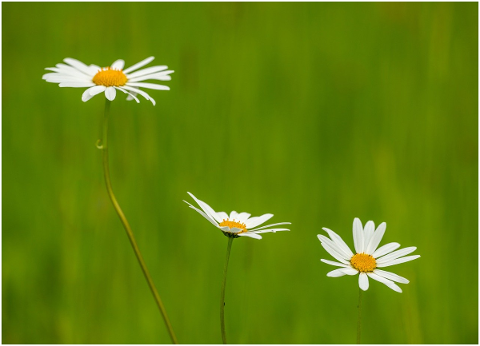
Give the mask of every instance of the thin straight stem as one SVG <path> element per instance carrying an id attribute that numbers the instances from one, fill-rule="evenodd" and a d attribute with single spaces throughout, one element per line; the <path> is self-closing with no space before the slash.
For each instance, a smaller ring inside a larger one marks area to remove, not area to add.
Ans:
<path id="1" fill-rule="evenodd" d="M 359 291 L 358 308 L 358 313 L 357 332 L 357 344 L 360 344 L 361 342 L 361 305 L 362 295 L 362 291 L 359 287 Z"/>
<path id="2" fill-rule="evenodd" d="M 174 333 L 170 322 L 163 304 L 155 286 L 139 249 L 129 224 L 113 192 L 110 177 L 108 159 L 108 121 L 110 110 L 110 105 L 111 101 L 106 100 L 103 130 L 103 138 L 100 146 L 96 145 L 103 151 L 103 164 L 106 187 L 111 201 L 125 229 L 139 263 L 157 304 L 158 308 L 159 308 L 173 343 L 178 344 L 177 338 Z"/>
<path id="3" fill-rule="evenodd" d="M 226 281 L 228 265 L 230 254 L 231 248 L 233 241 L 234 237 L 228 237 L 228 242 L 227 247 L 226 258 L 223 275 L 223 280 L 221 293 L 220 308 L 220 316 L 221 328 L 222 340 L 225 345 L 227 343 L 226 339 L 225 328 L 224 314 L 225 302 L 225 293 Z"/>

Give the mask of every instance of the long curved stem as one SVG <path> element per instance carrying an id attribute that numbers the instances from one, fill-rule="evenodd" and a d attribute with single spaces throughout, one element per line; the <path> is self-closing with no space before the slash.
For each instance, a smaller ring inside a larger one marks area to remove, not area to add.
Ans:
<path id="1" fill-rule="evenodd" d="M 108 160 L 108 121 L 110 110 L 110 105 L 111 101 L 106 100 L 103 130 L 103 138 L 100 146 L 98 146 L 103 152 L 103 164 L 105 181 L 107 190 L 112 203 L 125 229 L 136 256 L 153 295 L 162 315 L 167 328 L 173 343 L 178 344 L 178 342 L 171 325 L 165 309 L 145 263 L 137 244 L 129 224 L 113 192 L 110 178 Z"/>
<path id="2" fill-rule="evenodd" d="M 234 237 L 230 237 L 229 236 L 228 241 L 225 266 L 224 267 L 223 280 L 221 293 L 220 308 L 220 314 L 221 328 L 222 340 L 225 345 L 227 343 L 226 339 L 225 328 L 224 314 L 225 302 L 225 291 L 227 272 L 231 248 L 233 241 Z"/>
<path id="3" fill-rule="evenodd" d="M 358 313 L 357 332 L 357 344 L 360 344 L 361 342 L 361 305 L 362 293 L 362 289 L 359 288 L 359 292 L 358 309 Z"/>

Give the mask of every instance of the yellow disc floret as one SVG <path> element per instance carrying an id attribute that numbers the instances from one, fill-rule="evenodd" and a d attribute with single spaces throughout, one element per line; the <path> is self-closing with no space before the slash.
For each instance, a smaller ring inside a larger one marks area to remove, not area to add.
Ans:
<path id="1" fill-rule="evenodd" d="M 128 79 L 122 70 L 118 70 L 112 69 L 109 66 L 98 71 L 96 75 L 93 77 L 92 81 L 97 85 L 102 85 L 107 87 L 116 86 L 121 86 L 125 85 Z"/>
<path id="2" fill-rule="evenodd" d="M 241 233 L 247 232 L 247 228 L 245 224 L 240 222 L 234 221 L 236 220 L 232 220 L 230 221 L 227 217 L 226 221 L 224 218 L 223 221 L 218 225 L 222 227 L 227 226 L 230 228 L 234 228 L 241 229 L 241 231 L 236 234 Z"/>
<path id="3" fill-rule="evenodd" d="M 375 258 L 370 255 L 363 253 L 356 253 L 350 260 L 350 262 L 353 267 L 361 272 L 373 272 L 373 271 L 376 267 L 376 262 Z"/>

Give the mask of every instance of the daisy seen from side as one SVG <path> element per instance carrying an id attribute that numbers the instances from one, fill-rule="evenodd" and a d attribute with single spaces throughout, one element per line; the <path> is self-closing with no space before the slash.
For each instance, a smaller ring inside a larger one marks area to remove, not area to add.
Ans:
<path id="1" fill-rule="evenodd" d="M 375 225 L 373 221 L 368 221 L 363 229 L 360 219 L 355 218 L 353 224 L 353 233 L 355 253 L 353 253 L 349 247 L 338 234 L 327 228 L 322 229 L 328 233 L 329 238 L 323 235 L 318 235 L 321 244 L 328 253 L 339 262 L 321 259 L 322 262 L 341 268 L 329 272 L 326 276 L 333 277 L 338 277 L 346 275 L 355 275 L 359 274 L 359 287 L 365 292 L 369 287 L 369 277 L 384 284 L 388 287 L 397 292 L 402 292 L 402 289 L 394 282 L 408 284 L 409 280 L 394 273 L 378 269 L 410 261 L 421 257 L 418 255 L 403 257 L 415 251 L 417 247 L 409 247 L 394 251 L 400 247 L 400 244 L 395 242 L 389 243 L 378 248 L 386 229 L 386 222 L 381 223 L 375 231 Z"/>
<path id="2" fill-rule="evenodd" d="M 197 208 L 188 202 L 183 201 L 205 218 L 213 225 L 222 231 L 224 235 L 228 237 L 226 257 L 223 275 L 220 304 L 220 327 L 223 344 L 227 344 L 225 324 L 225 292 L 227 271 L 232 243 L 235 238 L 244 237 L 248 237 L 256 239 L 262 239 L 261 233 L 284 231 L 290 231 L 286 228 L 277 228 L 276 226 L 291 224 L 290 222 L 284 222 L 266 225 L 261 227 L 258 227 L 274 216 L 271 214 L 266 214 L 256 217 L 250 217 L 251 214 L 244 212 L 239 213 L 232 211 L 229 216 L 226 212 L 216 212 L 206 203 L 198 199 L 188 191 L 188 193 L 197 203 L 201 209 Z"/>
<path id="3" fill-rule="evenodd" d="M 155 57 L 150 57 L 128 68 L 124 69 L 125 62 L 121 59 L 117 60 L 111 64 L 111 66 L 102 68 L 96 65 L 87 65 L 78 60 L 70 58 L 65 58 L 63 63 L 56 64 L 56 67 L 50 67 L 45 69 L 53 72 L 42 75 L 42 79 L 52 83 L 58 83 L 60 87 L 89 88 L 82 94 L 82 101 L 86 102 L 94 96 L 103 92 L 108 100 L 113 101 L 116 96 L 116 91 L 118 90 L 128 95 L 127 100 L 135 100 L 138 104 L 139 100 L 137 95 L 141 95 L 155 106 L 155 100 L 147 93 L 139 88 L 144 88 L 158 90 L 170 90 L 169 86 L 143 82 L 147 80 L 167 81 L 171 80 L 170 74 L 174 72 L 164 65 L 150 67 L 143 69 L 137 70 L 153 61 Z"/>
<path id="4" fill-rule="evenodd" d="M 258 227 L 274 216 L 273 214 L 265 214 L 255 217 L 249 217 L 252 215 L 245 212 L 237 213 L 236 211 L 232 211 L 229 216 L 226 212 L 216 212 L 206 203 L 196 198 L 192 193 L 188 192 L 188 193 L 197 203 L 200 206 L 201 210 L 197 208 L 188 202 L 184 201 L 191 208 L 195 210 L 205 218 L 213 225 L 222 231 L 225 236 L 234 238 L 243 237 L 248 237 L 256 239 L 262 239 L 261 233 L 284 231 L 291 231 L 286 228 L 277 228 L 276 226 L 291 224 L 290 222 L 282 222 Z"/>

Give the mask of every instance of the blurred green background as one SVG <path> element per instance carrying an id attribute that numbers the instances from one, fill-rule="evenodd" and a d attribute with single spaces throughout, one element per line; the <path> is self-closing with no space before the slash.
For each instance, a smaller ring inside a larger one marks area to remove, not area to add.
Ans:
<path id="1" fill-rule="evenodd" d="M 356 337 L 358 277 L 326 278 L 332 267 L 320 262 L 320 258 L 331 259 L 316 238 L 322 227 L 332 228 L 352 247 L 352 219 L 387 221 L 387 232 L 381 244 L 396 241 L 405 246 L 417 246 L 420 259 L 388 269 L 411 280 L 400 295 L 374 280 L 363 298 L 363 343 L 478 343 L 478 234 L 477 3 L 3 3 L 2 152 L 3 156 L 2 343 L 167 343 L 171 342 L 124 231 L 110 203 L 104 185 L 100 150 L 96 149 L 105 100 L 102 94 L 83 104 L 82 89 L 60 88 L 41 79 L 45 67 L 51 67 L 67 56 L 104 67 L 123 57 L 127 67 L 153 54 L 156 65 L 167 64 L 174 71 L 169 92 L 148 90 L 158 104 L 127 102 L 120 92 L 112 105 L 110 147 L 113 188 L 129 220 L 181 343 L 220 343 L 219 300 L 227 238 L 183 202 L 189 190 L 218 211 L 247 211 L 255 215 L 274 213 L 273 222 L 292 221 L 291 232 L 264 235 L 262 240 L 241 238 L 233 242 L 226 293 L 226 336 L 231 343 L 353 343 Z"/>

